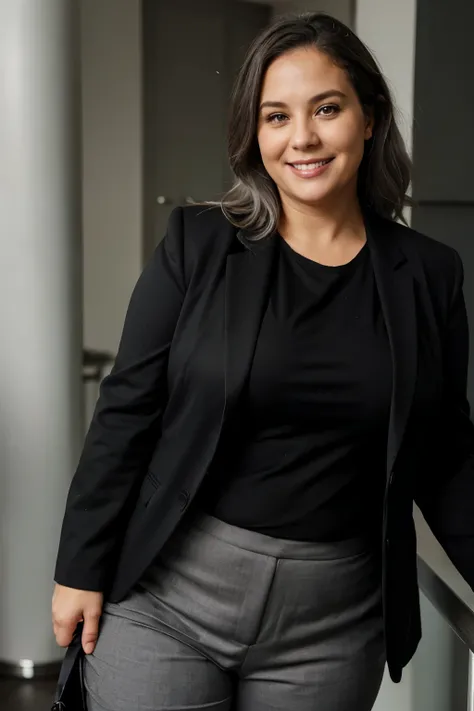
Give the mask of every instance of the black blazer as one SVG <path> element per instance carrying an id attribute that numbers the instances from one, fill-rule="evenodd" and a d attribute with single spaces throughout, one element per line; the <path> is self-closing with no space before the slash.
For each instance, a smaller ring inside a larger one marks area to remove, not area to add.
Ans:
<path id="1" fill-rule="evenodd" d="M 65 586 L 104 592 L 111 602 L 124 598 L 174 530 L 198 490 L 213 457 L 223 426 L 229 421 L 248 375 L 267 298 L 276 238 L 253 243 L 226 220 L 220 210 L 192 206 L 173 210 L 165 237 L 139 279 L 130 302 L 115 366 L 102 385 L 99 400 L 69 492 L 54 579 Z M 414 653 L 421 634 L 416 562 L 416 541 L 412 513 L 414 499 L 441 543 L 465 579 L 474 589 L 474 432 L 466 396 L 468 329 L 462 289 L 463 271 L 459 256 L 453 249 L 400 225 L 369 213 L 365 215 L 369 247 L 392 351 L 394 380 L 388 441 L 383 533 L 383 596 L 388 662 L 392 679 L 399 682 L 402 668 Z"/>

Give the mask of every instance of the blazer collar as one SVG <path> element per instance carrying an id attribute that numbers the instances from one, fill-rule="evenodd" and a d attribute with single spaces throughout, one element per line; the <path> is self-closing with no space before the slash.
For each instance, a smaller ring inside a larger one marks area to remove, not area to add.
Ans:
<path id="1" fill-rule="evenodd" d="M 225 389 L 225 404 L 224 419 L 236 403 L 249 374 L 260 327 L 268 300 L 271 283 L 272 268 L 275 260 L 276 240 L 271 237 L 260 242 L 251 242 L 242 231 L 236 234 L 246 249 L 228 255 L 226 265 L 225 308 L 225 358 L 226 366 Z"/>
<path id="2" fill-rule="evenodd" d="M 414 396 L 418 366 L 417 321 L 415 294 L 415 285 L 411 263 L 404 248 L 404 242 L 409 236 L 397 223 L 381 218 L 372 212 L 365 212 L 364 218 L 377 289 L 391 349 L 393 380 L 387 447 L 387 475 L 391 475 L 403 440 Z"/>
<path id="3" fill-rule="evenodd" d="M 368 243 L 378 292 L 391 350 L 393 375 L 393 382 L 387 445 L 387 474 L 391 472 L 400 449 L 410 412 L 415 389 L 417 369 L 417 326 L 414 281 L 409 259 L 403 247 L 405 235 L 397 223 L 382 218 L 370 211 L 364 211 L 364 219 Z M 228 409 L 236 402 L 248 376 L 262 319 L 268 299 L 272 270 L 275 259 L 276 238 L 271 236 L 255 243 L 243 229 L 236 236 L 245 249 L 228 257 L 226 276 L 226 405 Z"/>
<path id="4" fill-rule="evenodd" d="M 399 226 L 395 222 L 381 217 L 367 208 L 363 213 L 364 221 L 370 250 L 377 260 L 381 260 L 388 266 L 396 268 L 408 260 L 402 248 L 402 241 L 400 237 Z M 275 234 L 259 240 L 252 239 L 250 232 L 244 229 L 239 229 L 236 234 L 238 240 L 251 254 L 259 254 L 275 247 Z"/>

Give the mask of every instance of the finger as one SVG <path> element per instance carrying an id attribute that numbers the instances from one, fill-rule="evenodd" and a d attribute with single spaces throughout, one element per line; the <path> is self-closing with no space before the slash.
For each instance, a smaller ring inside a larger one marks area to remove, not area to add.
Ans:
<path id="1" fill-rule="evenodd" d="M 53 626 L 54 632 L 58 645 L 62 647 L 67 647 L 71 643 L 75 629 L 77 625 L 77 621 L 69 619 L 70 620 L 61 620 L 55 619 Z"/>
<path id="2" fill-rule="evenodd" d="M 84 611 L 84 624 L 82 636 L 82 645 L 86 654 L 90 654 L 94 651 L 98 637 L 99 622 L 101 614 L 99 610 L 95 610 L 91 611 Z"/>

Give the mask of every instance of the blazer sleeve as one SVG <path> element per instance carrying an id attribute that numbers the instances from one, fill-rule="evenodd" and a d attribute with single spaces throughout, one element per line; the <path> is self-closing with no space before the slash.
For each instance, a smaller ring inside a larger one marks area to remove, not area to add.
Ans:
<path id="1" fill-rule="evenodd" d="M 109 582 L 120 536 L 125 526 L 133 491 L 141 481 L 159 436 L 161 419 L 167 400 L 167 364 L 170 347 L 185 293 L 182 208 L 176 208 L 171 215 L 166 235 L 142 273 L 132 293 L 114 366 L 110 374 L 103 380 L 98 401 L 85 441 L 81 457 L 70 487 L 63 521 L 55 572 L 55 581 L 63 585 L 86 590 L 103 591 Z"/>
<path id="2" fill-rule="evenodd" d="M 442 428 L 440 435 L 441 446 L 432 470 L 420 478 L 420 483 L 415 499 L 432 531 L 458 570 L 474 590 L 474 426 L 470 418 L 470 408 L 467 397 L 467 382 L 469 351 L 469 331 L 463 289 L 463 267 L 459 255 L 453 249 L 454 261 L 454 283 L 443 346 L 444 370 Z"/>

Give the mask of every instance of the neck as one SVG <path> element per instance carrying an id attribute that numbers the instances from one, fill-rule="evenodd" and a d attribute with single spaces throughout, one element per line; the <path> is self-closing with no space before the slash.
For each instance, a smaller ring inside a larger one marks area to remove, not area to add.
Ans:
<path id="1" fill-rule="evenodd" d="M 296 204 L 282 197 L 282 215 L 279 227 L 280 233 L 287 241 L 304 245 L 323 248 L 329 248 L 348 241 L 365 241 L 365 229 L 362 211 L 356 196 L 353 200 L 339 201 L 333 205 L 312 205 Z"/>

